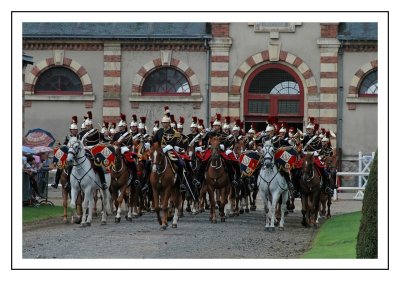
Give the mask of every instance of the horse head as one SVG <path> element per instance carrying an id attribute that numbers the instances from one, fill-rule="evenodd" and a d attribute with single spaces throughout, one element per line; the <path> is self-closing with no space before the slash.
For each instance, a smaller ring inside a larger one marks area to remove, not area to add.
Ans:
<path id="1" fill-rule="evenodd" d="M 151 149 L 150 159 L 152 164 L 152 171 L 158 173 L 156 174 L 160 174 L 164 172 L 166 168 L 166 156 L 158 143 L 154 143 Z"/>
<path id="2" fill-rule="evenodd" d="M 68 146 L 69 147 L 68 152 L 67 160 L 69 165 L 72 165 L 74 161 L 75 161 L 84 154 L 84 148 L 82 142 L 77 139 L 76 137 L 72 137 L 69 141 Z"/>
<path id="3" fill-rule="evenodd" d="M 262 148 L 263 161 L 263 165 L 267 168 L 273 168 L 274 164 L 273 159 L 274 159 L 274 155 L 275 153 L 273 145 L 267 142 L 263 145 L 265 146 Z"/>
<path id="4" fill-rule="evenodd" d="M 304 182 L 309 182 L 313 179 L 315 174 L 314 171 L 314 160 L 313 155 L 312 153 L 308 153 L 304 158 L 304 160 L 302 166 L 302 178 Z"/>

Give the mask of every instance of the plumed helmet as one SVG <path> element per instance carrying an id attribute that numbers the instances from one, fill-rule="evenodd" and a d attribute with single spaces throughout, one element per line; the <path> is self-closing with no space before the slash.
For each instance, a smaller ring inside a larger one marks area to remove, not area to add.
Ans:
<path id="1" fill-rule="evenodd" d="M 198 122 L 198 126 L 196 127 L 200 130 L 203 130 L 204 128 L 204 120 L 203 119 L 199 119 Z"/>
<path id="2" fill-rule="evenodd" d="M 176 124 L 177 126 L 176 122 L 175 117 L 172 113 L 170 116 L 170 123 L 172 124 L 170 124 L 172 128 L 176 128 Z"/>
<path id="3" fill-rule="evenodd" d="M 286 133 L 286 124 L 282 122 L 279 130 L 279 133 Z"/>
<path id="4" fill-rule="evenodd" d="M 70 127 L 70 129 L 78 129 L 77 122 L 78 122 L 77 120 L 77 116 L 72 116 L 72 121 Z"/>
<path id="5" fill-rule="evenodd" d="M 248 132 L 250 135 L 251 133 L 255 134 L 254 124 L 251 124 L 251 127 Z"/>
<path id="6" fill-rule="evenodd" d="M 154 133 L 158 131 L 159 129 L 159 120 L 156 120 L 154 123 L 153 131 Z"/>
<path id="7" fill-rule="evenodd" d="M 85 120 L 85 126 L 90 125 L 92 125 L 92 113 L 93 112 L 89 111 L 87 113 L 87 118 Z"/>
<path id="8" fill-rule="evenodd" d="M 197 117 L 195 116 L 192 117 L 192 122 L 190 126 L 190 128 L 197 128 L 198 124 L 197 126 Z"/>
<path id="9" fill-rule="evenodd" d="M 240 119 L 236 119 L 234 127 L 233 126 L 232 131 L 240 131 L 240 126 L 241 120 Z"/>
<path id="10" fill-rule="evenodd" d="M 314 123 L 315 119 L 314 117 L 309 117 L 308 124 L 306 127 L 306 129 L 314 129 L 315 125 Z"/>
<path id="11" fill-rule="evenodd" d="M 126 123 L 126 115 L 122 113 L 120 115 L 120 122 L 118 124 L 119 128 L 120 127 L 128 125 Z"/>
<path id="12" fill-rule="evenodd" d="M 136 114 L 133 114 L 132 117 L 132 122 L 130 124 L 131 128 L 133 126 L 137 127 L 138 125 L 137 121 L 137 117 Z"/>
<path id="13" fill-rule="evenodd" d="M 146 117 L 144 116 L 142 117 L 140 117 L 141 122 L 139 123 L 138 128 L 141 129 L 146 129 L 145 127 Z"/>
<path id="14" fill-rule="evenodd" d="M 212 125 L 215 126 L 221 126 L 221 114 L 217 113 L 216 116 L 216 118 Z"/>
<path id="15" fill-rule="evenodd" d="M 225 119 L 225 123 L 223 125 L 223 129 L 230 129 L 230 124 L 229 126 L 230 122 L 230 118 L 231 120 L 230 116 L 226 116 Z"/>
<path id="16" fill-rule="evenodd" d="M 184 120 L 185 122 L 184 117 L 180 116 L 179 119 L 179 121 L 177 125 L 177 128 L 183 128 Z"/>
<path id="17" fill-rule="evenodd" d="M 171 122 L 170 115 L 169 106 L 165 106 L 164 109 L 164 114 L 165 114 L 162 118 L 161 122 L 163 123 L 167 123 Z"/>

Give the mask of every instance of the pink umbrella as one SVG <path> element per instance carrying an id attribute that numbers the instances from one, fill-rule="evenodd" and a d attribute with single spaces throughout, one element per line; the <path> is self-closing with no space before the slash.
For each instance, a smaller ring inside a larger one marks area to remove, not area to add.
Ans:
<path id="1" fill-rule="evenodd" d="M 34 149 L 36 154 L 46 152 L 50 152 L 54 149 L 53 148 L 45 146 L 35 146 L 37 147 L 33 147 L 33 151 Z"/>

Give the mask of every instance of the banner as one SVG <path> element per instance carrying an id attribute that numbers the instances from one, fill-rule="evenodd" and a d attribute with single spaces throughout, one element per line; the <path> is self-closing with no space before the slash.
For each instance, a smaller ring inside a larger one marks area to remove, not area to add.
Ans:
<path id="1" fill-rule="evenodd" d="M 288 146 L 289 147 L 282 147 L 277 150 L 274 157 L 275 158 L 275 162 L 278 167 L 282 167 L 286 170 L 288 171 L 292 169 L 295 164 L 296 164 L 297 154 L 296 150 L 292 147 Z"/>
<path id="2" fill-rule="evenodd" d="M 241 174 L 245 176 L 251 176 L 254 172 L 258 166 L 261 158 L 261 154 L 259 152 L 255 151 L 247 151 L 243 153 L 242 153 L 239 158 Z"/>
<path id="3" fill-rule="evenodd" d="M 54 151 L 53 163 L 56 163 L 56 165 L 58 169 L 62 169 L 65 167 L 68 153 L 68 147 L 65 145 L 59 147 L 55 147 L 53 153 Z"/>
<path id="4" fill-rule="evenodd" d="M 106 168 L 108 168 L 115 163 L 115 150 L 113 146 L 108 144 L 98 144 L 91 148 L 91 154 L 93 155 L 94 159 L 94 164 L 97 166 L 102 166 Z"/>

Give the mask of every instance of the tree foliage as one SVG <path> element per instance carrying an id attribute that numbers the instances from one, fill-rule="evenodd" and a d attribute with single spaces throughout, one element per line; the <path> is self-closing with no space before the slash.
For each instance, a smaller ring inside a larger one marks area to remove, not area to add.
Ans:
<path id="1" fill-rule="evenodd" d="M 377 200 L 378 198 L 377 190 L 378 176 L 378 153 L 376 152 L 369 175 L 367 184 L 364 195 L 363 201 L 362 214 L 358 236 L 357 238 L 356 253 L 357 258 L 378 258 L 378 240 L 377 242 L 378 234 L 377 228 L 378 220 L 377 222 L 378 212 Z"/>

